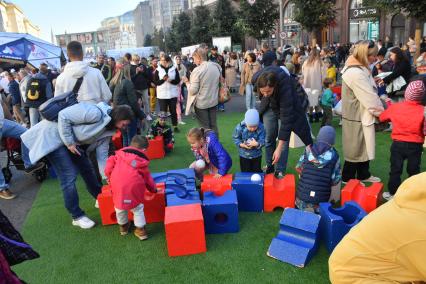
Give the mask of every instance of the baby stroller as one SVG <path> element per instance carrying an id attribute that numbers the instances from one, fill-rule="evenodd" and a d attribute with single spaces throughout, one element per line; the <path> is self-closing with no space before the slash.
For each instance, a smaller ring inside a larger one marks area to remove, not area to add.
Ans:
<path id="1" fill-rule="evenodd" d="M 2 170 L 6 183 L 9 183 L 13 175 L 10 169 L 13 165 L 17 170 L 25 170 L 24 163 L 21 156 L 21 143 L 18 139 L 10 138 L 2 138 L 2 149 L 7 151 L 7 163 L 5 168 L 2 168 Z M 47 165 L 41 169 L 33 173 L 37 181 L 42 182 L 47 178 L 48 170 Z"/>

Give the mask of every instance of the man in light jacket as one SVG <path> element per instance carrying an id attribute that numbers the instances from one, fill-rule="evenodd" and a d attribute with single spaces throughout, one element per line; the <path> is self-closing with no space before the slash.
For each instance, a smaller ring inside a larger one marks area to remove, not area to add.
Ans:
<path id="1" fill-rule="evenodd" d="M 62 74 L 57 77 L 55 88 L 55 96 L 63 94 L 72 90 L 78 78 L 83 77 L 83 81 L 79 90 L 77 98 L 79 102 L 83 102 L 95 104 L 102 102 L 109 103 L 112 98 L 111 92 L 100 70 L 90 67 L 88 63 L 83 62 L 83 51 L 81 43 L 72 40 L 67 46 L 67 52 L 70 62 L 67 63 Z"/>

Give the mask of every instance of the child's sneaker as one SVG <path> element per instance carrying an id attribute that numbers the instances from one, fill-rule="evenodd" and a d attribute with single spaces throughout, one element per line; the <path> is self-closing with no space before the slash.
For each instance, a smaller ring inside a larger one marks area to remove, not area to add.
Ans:
<path id="1" fill-rule="evenodd" d="M 283 179 L 284 177 L 284 173 L 281 171 L 275 171 L 275 175 L 274 173 L 275 178 L 279 179 Z"/>
<path id="2" fill-rule="evenodd" d="M 135 232 L 134 230 L 134 234 L 138 239 L 143 240 L 149 239 L 148 238 L 148 237 L 147 233 L 145 229 L 145 227 L 141 228 L 136 227 Z"/>
<path id="3" fill-rule="evenodd" d="M 129 232 L 130 227 L 130 223 L 127 223 L 123 225 L 119 225 L 120 231 L 120 235 L 124 236 L 128 234 Z"/>
<path id="4" fill-rule="evenodd" d="M 390 201 L 393 197 L 393 195 L 392 195 L 388 192 L 384 192 L 382 195 L 382 196 L 385 200 Z"/>
<path id="5" fill-rule="evenodd" d="M 367 179 L 361 181 L 363 182 L 376 183 L 381 182 L 381 179 L 379 177 L 371 176 Z"/>

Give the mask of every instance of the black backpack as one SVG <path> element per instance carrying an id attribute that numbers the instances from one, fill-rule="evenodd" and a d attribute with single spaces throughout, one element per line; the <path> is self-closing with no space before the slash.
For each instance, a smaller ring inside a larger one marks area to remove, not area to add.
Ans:
<path id="1" fill-rule="evenodd" d="M 28 101 L 31 102 L 35 102 L 40 101 L 44 102 L 46 99 L 46 88 L 47 80 L 45 79 L 41 79 L 31 78 L 28 83 L 27 88 L 27 92 L 26 96 Z"/>

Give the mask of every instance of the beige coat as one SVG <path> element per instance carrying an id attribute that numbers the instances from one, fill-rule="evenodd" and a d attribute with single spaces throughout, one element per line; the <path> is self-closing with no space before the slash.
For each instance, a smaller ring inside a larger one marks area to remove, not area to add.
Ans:
<path id="1" fill-rule="evenodd" d="M 245 87 L 247 83 L 248 84 L 252 82 L 253 75 L 259 71 L 261 70 L 261 65 L 257 61 L 253 63 L 251 63 L 247 62 L 243 64 L 241 75 L 240 94 L 243 95 L 245 91 Z"/>
<path id="2" fill-rule="evenodd" d="M 230 58 L 229 56 L 225 64 L 225 77 L 226 83 L 229 88 L 234 88 L 236 84 L 236 78 L 238 65 L 238 61 Z"/>
<path id="3" fill-rule="evenodd" d="M 381 102 L 377 94 L 376 85 L 370 71 L 356 60 L 350 56 L 342 72 L 343 83 L 342 90 L 342 137 L 343 151 L 345 160 L 351 162 L 363 162 L 375 159 L 375 129 L 374 125 L 376 118 L 384 110 Z"/>
<path id="4" fill-rule="evenodd" d="M 304 88 L 308 88 L 312 90 L 317 90 L 322 91 L 322 87 L 323 81 L 326 77 L 327 73 L 327 67 L 323 64 L 321 60 L 319 60 L 315 62 L 311 65 L 307 65 L 307 60 L 303 63 L 302 68 L 303 86 Z"/>

